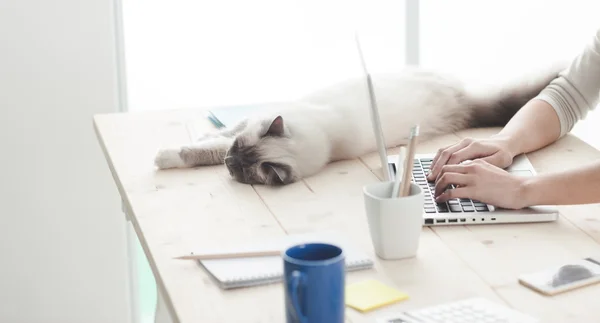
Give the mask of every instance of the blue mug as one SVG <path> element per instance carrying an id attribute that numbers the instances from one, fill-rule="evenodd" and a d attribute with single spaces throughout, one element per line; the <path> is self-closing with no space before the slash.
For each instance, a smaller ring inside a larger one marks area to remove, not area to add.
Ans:
<path id="1" fill-rule="evenodd" d="M 343 323 L 345 315 L 345 255 L 340 247 L 324 243 L 308 243 L 289 247 L 282 256 L 284 264 L 284 282 L 286 317 L 287 323 Z"/>

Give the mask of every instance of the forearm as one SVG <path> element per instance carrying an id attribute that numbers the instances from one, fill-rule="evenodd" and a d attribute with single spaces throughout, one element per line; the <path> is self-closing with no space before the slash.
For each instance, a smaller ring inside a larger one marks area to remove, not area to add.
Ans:
<path id="1" fill-rule="evenodd" d="M 537 205 L 566 205 L 579 204 L 600 203 L 600 161 L 596 161 L 579 168 L 560 172 L 539 175 L 525 180 L 523 184 L 523 190 L 522 194 L 525 207 Z"/>
<path id="2" fill-rule="evenodd" d="M 600 29 L 585 48 L 558 77 L 553 80 L 537 97 L 530 101 L 518 112 L 497 136 L 506 139 L 509 151 L 515 155 L 532 151 L 539 149 L 553 142 L 570 131 L 578 121 L 584 118 L 590 110 L 594 108 L 599 102 L 600 84 Z"/>
<path id="3" fill-rule="evenodd" d="M 534 151 L 544 147 L 552 143 L 558 139 L 560 135 L 560 122 L 557 114 L 552 106 L 544 101 L 535 99 L 530 101 L 521 109 L 517 113 L 499 133 L 495 137 L 506 140 L 510 153 L 514 156 L 523 153 Z"/>

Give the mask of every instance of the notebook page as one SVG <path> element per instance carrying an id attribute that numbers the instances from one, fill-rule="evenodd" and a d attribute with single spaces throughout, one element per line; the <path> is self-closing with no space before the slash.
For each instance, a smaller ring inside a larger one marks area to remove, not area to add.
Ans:
<path id="1" fill-rule="evenodd" d="M 274 257 L 264 257 L 208 260 L 199 261 L 209 273 L 217 280 L 222 283 L 225 288 L 229 285 L 253 285 L 260 281 L 267 282 L 281 279 L 283 272 L 283 261 L 281 257 L 276 256 Z M 355 270 L 373 267 L 373 261 L 368 257 L 366 253 L 350 244 L 348 239 L 335 232 L 324 232 L 285 236 L 281 238 L 246 246 L 241 246 L 233 250 L 220 250 L 215 252 L 231 251 L 235 252 L 269 250 L 278 249 L 283 251 L 290 246 L 307 242 L 322 242 L 334 244 L 340 246 L 344 251 L 346 258 L 346 265 L 348 270 Z"/>

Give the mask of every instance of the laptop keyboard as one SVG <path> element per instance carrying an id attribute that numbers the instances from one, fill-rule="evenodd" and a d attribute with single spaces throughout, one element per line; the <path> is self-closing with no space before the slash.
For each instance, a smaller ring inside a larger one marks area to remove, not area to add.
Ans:
<path id="1" fill-rule="evenodd" d="M 420 186 L 424 194 L 424 211 L 427 213 L 461 213 L 484 212 L 490 212 L 486 204 L 481 202 L 469 199 L 454 199 L 441 203 L 436 203 L 433 198 L 435 191 L 435 183 L 427 182 L 426 175 L 429 170 L 433 159 L 431 158 L 423 158 L 419 159 L 414 159 L 413 165 L 412 180 L 415 183 Z M 392 164 L 395 173 L 396 169 L 394 164 Z"/>

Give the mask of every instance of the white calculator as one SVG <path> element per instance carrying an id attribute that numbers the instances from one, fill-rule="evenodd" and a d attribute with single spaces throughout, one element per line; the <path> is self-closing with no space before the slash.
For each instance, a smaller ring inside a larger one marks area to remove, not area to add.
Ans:
<path id="1" fill-rule="evenodd" d="M 453 302 L 406 311 L 391 315 L 378 319 L 377 323 L 479 323 L 538 323 L 539 320 L 520 312 L 499 304 L 494 303 L 483 298 L 470 298 L 461 301 Z"/>

